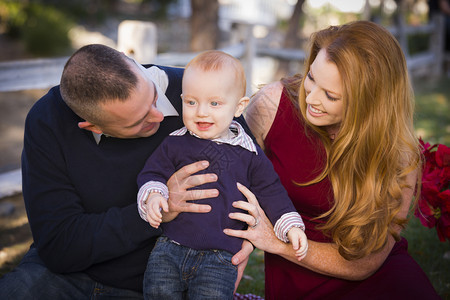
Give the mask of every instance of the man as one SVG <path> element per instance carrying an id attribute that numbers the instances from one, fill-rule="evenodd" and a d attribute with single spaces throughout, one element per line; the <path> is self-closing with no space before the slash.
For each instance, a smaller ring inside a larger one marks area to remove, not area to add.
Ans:
<path id="1" fill-rule="evenodd" d="M 101 45 L 88 45 L 78 50 L 67 62 L 61 78 L 61 85 L 54 87 L 32 107 L 26 119 L 22 160 L 23 194 L 34 243 L 17 268 L 0 280 L 0 299 L 36 298 L 41 299 L 81 299 L 97 297 L 142 298 L 142 280 L 148 256 L 161 232 L 151 227 L 139 217 L 136 202 L 137 187 L 136 177 L 150 154 L 170 132 L 182 127 L 180 94 L 183 69 L 151 66 L 148 70 L 114 49 Z M 208 212 L 211 207 L 193 204 L 185 201 L 218 196 L 216 190 L 186 191 L 190 187 L 217 180 L 215 174 L 191 175 L 207 167 L 207 162 L 199 162 L 181 169 L 171 177 L 168 183 L 170 194 L 169 208 L 175 211 Z M 240 267 L 242 274 L 251 246 L 247 246 L 234 259 L 245 262 Z"/>

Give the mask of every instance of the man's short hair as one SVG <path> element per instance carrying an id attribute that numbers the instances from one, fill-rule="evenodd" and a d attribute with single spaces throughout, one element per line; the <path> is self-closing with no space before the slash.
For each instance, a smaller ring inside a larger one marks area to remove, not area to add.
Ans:
<path id="1" fill-rule="evenodd" d="M 137 75 L 133 72 L 124 55 L 116 50 L 107 46 L 99 44 L 92 44 L 83 47 L 76 51 L 67 62 L 64 68 L 61 79 L 60 87 L 61 95 L 68 106 L 78 115 L 85 120 L 97 125 L 102 123 L 100 104 L 116 101 L 124 101 L 128 99 L 132 90 L 136 88 L 138 81 Z"/>

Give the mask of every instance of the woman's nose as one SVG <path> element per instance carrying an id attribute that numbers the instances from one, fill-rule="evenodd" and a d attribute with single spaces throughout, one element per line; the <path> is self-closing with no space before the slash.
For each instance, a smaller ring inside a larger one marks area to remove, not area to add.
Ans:
<path id="1" fill-rule="evenodd" d="M 315 104 L 320 103 L 319 96 L 319 89 L 314 87 L 313 87 L 308 91 L 306 91 L 306 102 L 310 104 Z"/>

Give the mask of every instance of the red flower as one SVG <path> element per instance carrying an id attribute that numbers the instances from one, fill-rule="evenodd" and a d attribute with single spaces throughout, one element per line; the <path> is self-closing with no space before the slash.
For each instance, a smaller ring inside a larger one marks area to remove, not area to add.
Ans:
<path id="1" fill-rule="evenodd" d="M 450 148 L 444 145 L 440 144 L 438 145 L 438 149 L 436 153 L 436 161 L 439 167 L 450 167 Z"/>
<path id="2" fill-rule="evenodd" d="M 429 228 L 435 227 L 440 241 L 450 240 L 450 152 L 450 148 L 441 144 L 432 146 L 428 143 L 425 144 L 420 138 L 420 143 L 423 149 L 422 151 L 425 161 L 423 168 L 422 183 L 421 193 L 415 213 L 415 216 L 418 217 L 423 225 Z"/>

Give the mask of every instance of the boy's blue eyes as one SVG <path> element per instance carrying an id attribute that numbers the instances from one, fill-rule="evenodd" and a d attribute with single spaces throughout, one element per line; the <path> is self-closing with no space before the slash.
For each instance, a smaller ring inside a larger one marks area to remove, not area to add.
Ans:
<path id="1" fill-rule="evenodd" d="M 197 103 L 197 102 L 192 100 L 188 100 L 185 102 L 189 105 L 196 105 Z M 219 102 L 215 101 L 212 101 L 211 100 L 210 105 L 216 107 L 214 106 L 219 106 Z"/>

